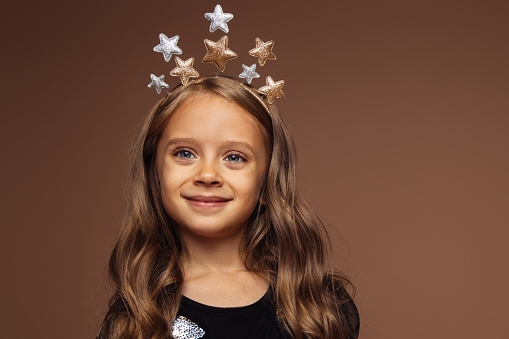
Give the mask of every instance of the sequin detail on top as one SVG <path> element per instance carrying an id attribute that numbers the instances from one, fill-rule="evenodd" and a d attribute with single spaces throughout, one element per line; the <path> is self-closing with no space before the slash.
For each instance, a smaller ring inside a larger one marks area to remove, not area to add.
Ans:
<path id="1" fill-rule="evenodd" d="M 205 335 L 205 331 L 196 324 L 187 318 L 180 315 L 174 322 L 172 328 L 172 334 L 175 339 L 197 339 L 201 338 Z"/>

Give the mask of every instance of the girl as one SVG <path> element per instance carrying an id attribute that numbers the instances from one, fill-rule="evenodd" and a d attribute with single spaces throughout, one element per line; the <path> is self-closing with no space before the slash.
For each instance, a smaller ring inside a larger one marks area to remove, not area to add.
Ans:
<path id="1" fill-rule="evenodd" d="M 357 338 L 359 329 L 357 308 L 344 288 L 351 285 L 347 279 L 331 269 L 327 260 L 326 234 L 322 224 L 297 192 L 294 145 L 286 127 L 274 105 L 268 105 L 265 98 L 247 86 L 229 78 L 207 76 L 177 88 L 157 104 L 145 121 L 132 149 L 129 206 L 125 224 L 110 259 L 109 272 L 116 289 L 98 338 Z"/>

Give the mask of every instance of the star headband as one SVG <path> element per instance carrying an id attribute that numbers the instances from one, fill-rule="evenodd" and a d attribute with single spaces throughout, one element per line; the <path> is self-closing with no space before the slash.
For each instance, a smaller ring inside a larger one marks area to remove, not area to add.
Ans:
<path id="1" fill-rule="evenodd" d="M 182 50 L 177 45 L 179 38 L 178 34 L 170 38 L 163 34 L 159 34 L 160 43 L 153 48 L 153 51 L 162 53 L 166 62 L 170 61 L 172 55 L 175 55 L 175 59 L 176 67 L 170 71 L 170 75 L 180 77 L 182 85 L 187 85 L 191 78 L 199 78 L 199 74 L 194 68 L 194 57 L 184 60 L 177 56 L 182 54 Z M 237 57 L 238 55 L 228 47 L 228 36 L 225 35 L 217 41 L 206 39 L 204 41 L 206 53 L 203 59 L 203 63 L 212 63 L 222 72 L 224 72 L 228 61 Z M 256 90 L 248 86 L 244 86 L 259 99 L 261 98 L 256 93 L 265 95 L 269 104 L 272 104 L 276 98 L 285 98 L 282 88 L 284 85 L 284 80 L 274 81 L 270 76 L 266 76 L 266 85 L 261 87 Z M 205 13 L 205 17 L 210 21 L 209 31 L 212 33 L 219 29 L 225 33 L 229 33 L 227 22 L 234 18 L 232 13 L 224 13 L 220 5 L 216 5 L 213 13 Z M 273 52 L 274 42 L 270 41 L 264 42 L 258 36 L 255 40 L 256 46 L 248 52 L 249 55 L 257 58 L 260 66 L 264 66 L 267 60 L 276 60 L 276 56 Z M 250 66 L 242 65 L 243 72 L 239 74 L 239 78 L 244 79 L 250 86 L 253 78 L 259 78 L 260 76 L 256 71 L 256 62 Z M 157 76 L 150 74 L 151 82 L 147 86 L 155 89 L 159 95 L 163 88 L 169 94 L 168 90 L 169 86 L 164 80 L 164 75 Z"/>

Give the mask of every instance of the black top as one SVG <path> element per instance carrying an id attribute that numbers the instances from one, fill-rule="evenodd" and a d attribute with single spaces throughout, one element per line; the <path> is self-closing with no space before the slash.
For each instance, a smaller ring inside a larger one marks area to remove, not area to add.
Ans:
<path id="1" fill-rule="evenodd" d="M 263 298 L 250 305 L 241 307 L 215 307 L 202 304 L 183 296 L 176 320 L 173 325 L 173 335 L 175 339 L 236 339 L 240 338 L 247 339 L 280 339 L 287 338 L 280 326 L 275 307 L 268 291 Z M 348 338 L 357 339 L 359 332 L 359 315 L 353 300 L 341 305 L 347 319 L 347 328 Z"/>

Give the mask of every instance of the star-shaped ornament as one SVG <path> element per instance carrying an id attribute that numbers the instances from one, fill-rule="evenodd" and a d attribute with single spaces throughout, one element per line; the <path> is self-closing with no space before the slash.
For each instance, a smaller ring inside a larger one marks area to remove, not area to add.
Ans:
<path id="1" fill-rule="evenodd" d="M 193 68 L 194 62 L 194 58 L 192 57 L 184 61 L 180 58 L 175 56 L 176 66 L 170 73 L 173 76 L 179 76 L 183 85 L 186 85 L 191 77 L 195 78 L 199 77 L 199 73 Z"/>
<path id="2" fill-rule="evenodd" d="M 277 98 L 281 99 L 285 97 L 283 90 L 282 92 L 282 88 L 284 85 L 284 80 L 283 80 L 276 82 L 269 76 L 267 76 L 266 81 L 266 86 L 264 86 L 258 89 L 259 92 L 264 94 L 267 96 L 267 100 L 269 104 L 272 104 L 276 98 Z"/>
<path id="3" fill-rule="evenodd" d="M 256 47 L 252 49 L 249 51 L 249 55 L 256 57 L 257 57 L 260 65 L 263 66 L 267 60 L 276 60 L 276 57 L 272 50 L 274 43 L 272 40 L 267 42 L 263 42 L 258 36 L 255 40 L 256 42 Z"/>
<path id="4" fill-rule="evenodd" d="M 238 76 L 241 78 L 245 78 L 250 85 L 252 80 L 254 78 L 258 78 L 261 76 L 257 73 L 256 72 L 256 64 L 250 65 L 252 66 L 247 66 L 243 64 L 242 63 L 243 72 Z"/>
<path id="5" fill-rule="evenodd" d="M 211 33 L 217 30 L 218 28 L 222 30 L 223 32 L 228 33 L 229 31 L 227 24 L 227 22 L 231 20 L 233 18 L 233 14 L 229 13 L 223 13 L 222 7 L 218 4 L 215 8 L 213 13 L 205 13 L 205 18 L 207 18 L 211 22 L 209 30 Z"/>
<path id="6" fill-rule="evenodd" d="M 207 52 L 204 58 L 203 57 L 203 62 L 208 62 L 213 63 L 223 72 L 225 68 L 226 64 L 228 60 L 236 58 L 237 54 L 228 48 L 228 37 L 224 35 L 221 39 L 216 42 L 206 39 L 204 41 Z"/>
<path id="7" fill-rule="evenodd" d="M 150 75 L 152 81 L 148 85 L 148 87 L 153 88 L 155 88 L 158 94 L 160 94 L 162 89 L 165 88 L 169 88 L 169 85 L 164 82 L 164 75 L 157 77 L 153 74 Z"/>
<path id="8" fill-rule="evenodd" d="M 153 49 L 154 51 L 163 53 L 165 61 L 168 62 L 173 54 L 177 55 L 181 55 L 182 54 L 182 50 L 176 45 L 179 39 L 179 38 L 178 34 L 170 38 L 168 38 L 165 34 L 161 33 L 159 36 L 160 40 L 160 44 L 154 47 Z"/>

